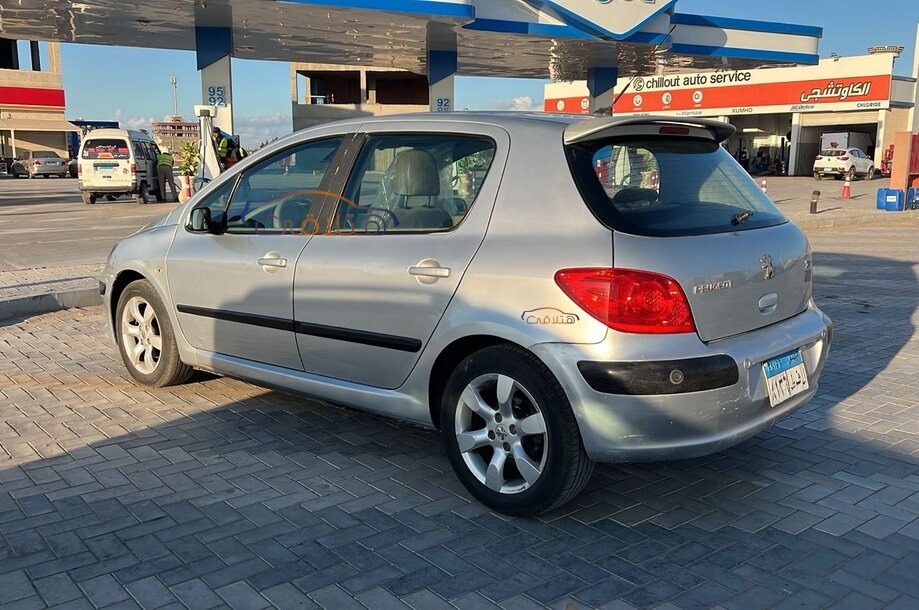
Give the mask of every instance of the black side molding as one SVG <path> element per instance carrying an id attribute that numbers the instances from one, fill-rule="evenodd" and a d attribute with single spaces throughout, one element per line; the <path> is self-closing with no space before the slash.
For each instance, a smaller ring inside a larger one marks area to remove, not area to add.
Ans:
<path id="1" fill-rule="evenodd" d="M 177 305 L 177 310 L 181 313 L 280 330 L 318 337 L 413 353 L 420 351 L 423 342 L 413 338 L 309 323 L 274 317 L 245 313 L 183 305 Z"/>
<path id="2" fill-rule="evenodd" d="M 607 394 L 628 395 L 668 395 L 711 390 L 731 386 L 739 381 L 739 370 L 736 362 L 726 354 L 706 357 L 666 361 L 628 362 L 604 362 L 582 361 L 577 365 L 581 374 L 590 387 L 596 391 Z"/>

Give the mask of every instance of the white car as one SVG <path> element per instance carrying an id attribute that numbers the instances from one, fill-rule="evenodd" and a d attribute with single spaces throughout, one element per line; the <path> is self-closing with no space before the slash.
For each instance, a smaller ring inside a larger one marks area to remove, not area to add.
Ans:
<path id="1" fill-rule="evenodd" d="M 832 175 L 838 180 L 845 178 L 853 180 L 861 176 L 868 180 L 874 179 L 875 170 L 874 161 L 858 148 L 850 148 L 846 149 L 836 149 L 824 150 L 816 158 L 813 169 L 814 178 L 819 181 L 825 176 Z"/>

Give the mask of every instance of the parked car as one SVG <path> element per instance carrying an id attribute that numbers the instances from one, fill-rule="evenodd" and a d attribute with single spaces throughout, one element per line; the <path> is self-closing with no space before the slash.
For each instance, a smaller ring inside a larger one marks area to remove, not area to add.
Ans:
<path id="1" fill-rule="evenodd" d="M 85 136 L 80 146 L 77 169 L 81 194 L 84 204 L 94 204 L 98 197 L 105 195 L 111 201 L 122 195 L 133 196 L 138 204 L 144 204 L 150 194 L 156 196 L 157 201 L 161 201 L 156 170 L 156 160 L 159 150 L 152 137 L 142 131 L 115 129 L 95 129 Z"/>
<path id="2" fill-rule="evenodd" d="M 585 486 L 594 463 L 684 459 L 726 449 L 795 412 L 814 396 L 831 342 L 833 325 L 812 301 L 812 256 L 807 240 L 720 145 L 735 128 L 715 121 L 656 117 L 578 119 L 566 116 L 459 113 L 357 119 L 300 131 L 259 151 L 220 176 L 176 210 L 117 244 L 99 282 L 111 335 L 130 374 L 143 385 L 162 386 L 187 382 L 198 368 L 440 429 L 446 453 L 458 477 L 474 497 L 493 509 L 520 516 L 542 513 L 569 501 Z M 481 180 L 456 180 L 460 167 L 481 167 Z"/>
<path id="3" fill-rule="evenodd" d="M 42 176 L 46 177 L 54 175 L 63 178 L 67 176 L 67 162 L 57 152 L 48 150 L 25 151 L 16 158 L 11 168 L 11 174 L 15 177 L 25 176 L 31 179 L 37 176 Z"/>
<path id="4" fill-rule="evenodd" d="M 846 149 L 831 149 L 822 151 L 815 159 L 813 170 L 815 180 L 821 180 L 824 176 L 831 175 L 838 180 L 845 178 L 849 180 L 854 180 L 858 177 L 862 177 L 868 180 L 873 180 L 875 172 L 874 161 L 858 148 L 850 148 Z"/>

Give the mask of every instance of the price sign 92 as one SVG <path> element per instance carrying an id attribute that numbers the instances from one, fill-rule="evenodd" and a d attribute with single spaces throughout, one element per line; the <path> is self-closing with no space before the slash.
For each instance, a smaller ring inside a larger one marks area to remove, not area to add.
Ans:
<path id="1" fill-rule="evenodd" d="M 208 104 L 212 106 L 225 107 L 226 105 L 226 90 L 224 86 L 210 86 L 208 89 Z"/>
<path id="2" fill-rule="evenodd" d="M 451 107 L 451 98 L 437 98 L 437 107 L 436 112 L 450 112 L 452 108 Z"/>

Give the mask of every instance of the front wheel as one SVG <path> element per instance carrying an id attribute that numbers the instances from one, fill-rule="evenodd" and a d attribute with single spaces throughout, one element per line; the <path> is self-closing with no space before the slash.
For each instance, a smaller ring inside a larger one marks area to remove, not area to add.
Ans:
<path id="1" fill-rule="evenodd" d="M 495 346 L 478 351 L 464 360 L 450 376 L 442 399 L 441 426 L 446 450 L 456 475 L 471 494 L 488 507 L 507 514 L 525 516 L 541 514 L 567 503 L 584 488 L 593 470 L 593 463 L 586 454 L 575 417 L 565 393 L 551 371 L 533 354 L 515 346 Z"/>
<path id="2" fill-rule="evenodd" d="M 133 378 L 142 384 L 159 387 L 185 383 L 191 376 L 194 370 L 182 362 L 179 356 L 174 333 L 165 305 L 153 286 L 146 280 L 138 280 L 128 285 L 119 297 L 115 320 L 119 348 L 124 364 Z"/>

